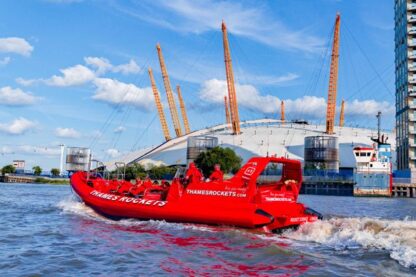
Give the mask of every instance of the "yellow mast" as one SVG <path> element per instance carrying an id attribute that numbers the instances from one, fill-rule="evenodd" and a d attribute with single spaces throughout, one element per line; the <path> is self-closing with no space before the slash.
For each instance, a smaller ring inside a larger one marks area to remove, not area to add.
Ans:
<path id="1" fill-rule="evenodd" d="M 229 110 L 228 99 L 227 101 L 227 96 L 224 96 L 225 113 L 226 119 L 226 123 L 228 126 L 231 122 L 230 114 Z"/>
<path id="2" fill-rule="evenodd" d="M 149 76 L 151 82 L 151 86 L 153 91 L 154 96 L 156 105 L 158 112 L 161 125 L 166 142 L 167 141 L 171 139 L 169 132 L 168 126 L 166 120 L 165 114 L 164 113 L 163 106 L 161 102 L 159 93 L 157 89 L 152 70 L 149 66 L 148 70 Z"/>
<path id="3" fill-rule="evenodd" d="M 233 134 L 240 134 L 240 124 L 238 108 L 237 99 L 235 88 L 234 78 L 231 59 L 230 51 L 229 46 L 226 26 L 223 20 L 222 25 L 223 40 L 224 56 L 226 73 L 228 92 L 228 97 L 230 105 L 231 122 L 233 131 Z"/>
<path id="4" fill-rule="evenodd" d="M 337 86 L 338 76 L 338 72 L 339 50 L 339 44 L 340 22 L 340 15 L 341 14 L 337 13 L 336 18 L 334 32 L 332 53 L 331 56 L 330 75 L 329 79 L 327 111 L 326 120 L 326 134 L 333 134 L 334 132 L 335 113 L 336 107 Z"/>
<path id="5" fill-rule="evenodd" d="M 339 122 L 339 126 L 342 127 L 344 126 L 344 118 L 345 106 L 345 102 L 343 98 L 341 105 L 341 108 Z"/>
<path id="6" fill-rule="evenodd" d="M 281 102 L 281 120 L 284 124 L 285 120 L 285 107 L 283 99 Z"/>
<path id="7" fill-rule="evenodd" d="M 170 82 L 165 64 L 161 48 L 159 42 L 156 47 L 157 49 L 160 64 L 163 80 L 166 93 L 169 107 L 174 127 L 176 135 L 177 137 L 182 136 L 182 132 L 181 128 L 178 114 L 173 94 L 171 87 Z"/>
<path id="8" fill-rule="evenodd" d="M 181 90 L 179 85 L 178 84 L 176 88 L 177 90 L 178 98 L 180 106 L 182 118 L 183 120 L 185 131 L 186 134 L 189 134 L 190 132 L 189 122 L 188 119 L 184 102 L 182 97 Z"/>

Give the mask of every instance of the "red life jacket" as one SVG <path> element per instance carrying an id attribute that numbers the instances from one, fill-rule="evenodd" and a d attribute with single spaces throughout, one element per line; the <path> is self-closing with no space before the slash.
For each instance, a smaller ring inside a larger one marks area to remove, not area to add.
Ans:
<path id="1" fill-rule="evenodd" d="M 209 177 L 210 180 L 213 181 L 222 181 L 223 179 L 223 175 L 224 175 L 222 171 L 220 170 L 214 170 Z"/>

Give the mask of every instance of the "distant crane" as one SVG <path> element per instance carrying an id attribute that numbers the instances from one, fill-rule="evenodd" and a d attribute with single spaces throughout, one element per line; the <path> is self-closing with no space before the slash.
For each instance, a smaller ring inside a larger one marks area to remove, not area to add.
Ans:
<path id="1" fill-rule="evenodd" d="M 227 125 L 231 124 L 231 120 L 230 115 L 229 106 L 227 98 L 227 96 L 224 96 L 225 113 L 226 119 L 226 123 Z"/>
<path id="2" fill-rule="evenodd" d="M 160 121 L 163 133 L 166 141 L 170 140 L 171 139 L 166 119 L 164 112 L 163 106 L 161 102 L 159 92 L 157 89 L 152 70 L 149 66 L 148 70 L 149 76 L 151 83 L 152 90 L 154 95 L 156 107 L 158 111 Z"/>
<path id="3" fill-rule="evenodd" d="M 177 137 L 182 136 L 182 131 L 176 106 L 167 71 L 164 60 L 161 48 L 159 42 L 156 47 L 157 49 L 160 64 L 163 80 L 166 93 L 169 107 L 174 127 L 175 131 Z"/>
<path id="4" fill-rule="evenodd" d="M 176 86 L 178 98 L 180 106 L 182 118 L 183 120 L 185 130 L 185 134 L 189 134 L 190 132 L 189 122 L 188 119 L 185 106 L 184 101 L 182 97 L 181 90 L 179 85 Z"/>
<path id="5" fill-rule="evenodd" d="M 284 124 L 285 120 L 285 105 L 283 99 L 281 102 L 281 120 Z"/>
<path id="6" fill-rule="evenodd" d="M 240 124 L 238 108 L 237 99 L 235 88 L 234 78 L 232 66 L 231 57 L 229 46 L 226 26 L 223 20 L 222 25 L 223 41 L 224 55 L 226 75 L 227 81 L 228 93 L 228 97 L 230 106 L 231 116 L 231 123 L 234 136 L 240 134 Z"/>
<path id="7" fill-rule="evenodd" d="M 333 39 L 331 59 L 330 71 L 328 93 L 327 105 L 326 122 L 326 134 L 334 134 L 334 128 L 336 105 L 337 88 L 338 76 L 339 50 L 339 45 L 340 23 L 340 15 L 338 12 L 336 16 L 335 25 Z"/>
<path id="8" fill-rule="evenodd" d="M 343 98 L 341 105 L 340 115 L 339 122 L 339 127 L 343 127 L 344 125 L 344 120 L 345 106 L 345 102 Z"/>

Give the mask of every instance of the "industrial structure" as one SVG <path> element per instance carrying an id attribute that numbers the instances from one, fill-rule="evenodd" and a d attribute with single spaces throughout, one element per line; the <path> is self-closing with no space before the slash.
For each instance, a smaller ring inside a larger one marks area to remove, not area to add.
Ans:
<path id="1" fill-rule="evenodd" d="M 176 136 L 182 136 L 182 131 L 180 123 L 176 105 L 168 74 L 165 63 L 160 45 L 161 44 L 157 44 L 156 48 L 157 50 L 159 60 L 162 74 L 163 81 L 165 89 L 172 120 Z"/>
<path id="2" fill-rule="evenodd" d="M 181 90 L 179 85 L 176 86 L 177 91 L 178 99 L 180 106 L 181 113 L 183 121 L 185 132 L 185 134 L 189 134 L 190 132 L 189 122 L 188 119 L 185 106 L 184 99 L 183 101 Z"/>
<path id="3" fill-rule="evenodd" d="M 353 155 L 353 148 L 357 146 L 371 146 L 374 142 L 370 139 L 376 136 L 375 131 L 367 129 L 344 127 L 345 100 L 342 100 L 339 122 L 339 127 L 335 126 L 338 71 L 340 24 L 340 14 L 338 13 L 335 19 L 330 67 L 326 122 L 326 126 L 310 125 L 306 122 L 288 122 L 285 117 L 285 103 L 281 100 L 280 107 L 280 120 L 264 119 L 242 122 L 239 119 L 238 104 L 236 92 L 226 25 L 222 22 L 222 32 L 226 78 L 227 82 L 228 96 L 224 96 L 225 123 L 190 133 L 185 106 L 179 86 L 177 87 L 178 97 L 185 128 L 185 136 L 182 132 L 174 99 L 160 45 L 157 45 L 157 49 L 165 88 L 174 127 L 176 134 L 176 138 L 170 137 L 157 89 L 150 68 L 149 74 L 162 127 L 167 142 L 155 147 L 148 148 L 131 153 L 122 158 L 123 162 L 129 163 L 138 162 L 144 165 L 148 164 L 183 165 L 187 163 L 188 144 L 187 140 L 194 141 L 191 137 L 208 136 L 215 139 L 220 146 L 233 148 L 245 161 L 253 155 L 265 156 L 270 155 L 286 156 L 305 161 L 305 167 L 325 168 L 336 172 L 341 168 L 355 168 L 355 159 Z M 393 136 L 389 132 L 386 136 Z M 240 132 L 242 127 L 245 132 Z"/>
<path id="4" fill-rule="evenodd" d="M 148 71 L 152 89 L 154 95 L 156 106 L 161 124 L 162 130 L 166 141 L 170 140 L 171 138 L 169 131 L 169 130 L 164 112 L 163 106 L 160 99 L 160 95 L 158 89 L 157 89 L 153 74 L 152 69 L 149 67 Z"/>
<path id="5" fill-rule="evenodd" d="M 114 162 L 119 161 L 128 164 L 137 162 L 144 166 L 153 165 L 165 165 L 170 166 L 187 164 L 188 138 L 206 136 L 216 138 L 220 147 L 228 147 L 232 149 L 242 158 L 244 162 L 253 156 L 263 156 L 272 155 L 283 156 L 304 161 L 305 155 L 304 150 L 305 137 L 316 136 L 326 136 L 326 126 L 310 124 L 303 124 L 291 122 L 284 122 L 274 119 L 257 119 L 259 120 L 241 121 L 241 133 L 237 138 L 227 124 L 222 124 L 195 131 L 188 135 L 171 139 L 170 141 L 157 145 L 135 151 L 106 163 L 107 167 L 111 170 L 115 169 Z M 334 126 L 334 136 L 338 137 L 339 169 L 348 169 L 351 171 L 356 167 L 356 163 L 353 152 L 354 147 L 361 146 L 371 147 L 373 144 L 372 137 L 377 137 L 377 130 L 349 127 L 342 127 Z M 395 135 L 389 132 L 385 136 L 391 137 Z M 393 158 L 395 145 L 392 142 Z"/>
<path id="6" fill-rule="evenodd" d="M 339 126 L 342 127 L 344 126 L 344 120 L 345 106 L 345 102 L 346 101 L 342 100 L 340 114 L 339 122 Z"/>
<path id="7" fill-rule="evenodd" d="M 391 180 L 391 165 L 387 171 L 372 173 L 372 166 L 377 165 L 385 166 L 395 160 L 395 144 L 387 144 L 387 138 L 395 134 L 388 132 L 381 136 L 380 129 L 380 114 L 378 114 L 378 130 L 355 128 L 345 126 L 345 100 L 341 102 L 338 127 L 335 123 L 336 117 L 340 36 L 340 14 L 337 13 L 333 32 L 326 115 L 326 122 L 324 126 L 310 124 L 306 121 L 287 121 L 285 113 L 285 103 L 281 99 L 280 106 L 280 120 L 274 119 L 262 119 L 240 122 L 239 116 L 237 94 L 235 85 L 226 25 L 222 21 L 222 31 L 227 89 L 228 94 L 224 98 L 225 123 L 203 129 L 190 132 L 186 109 L 179 86 L 177 86 L 178 98 L 185 129 L 183 136 L 165 64 L 159 44 L 157 48 L 165 88 L 176 136 L 175 138 L 168 138 L 165 133 L 166 142 L 159 145 L 136 151 L 117 159 L 126 164 L 138 163 L 146 167 L 157 165 L 165 165 L 169 166 L 186 165 L 204 151 L 216 146 L 232 148 L 245 162 L 253 156 L 281 156 L 301 160 L 303 164 L 305 176 L 304 188 L 303 192 L 317 194 L 350 195 L 356 192 L 362 195 L 370 190 L 376 194 L 380 191 L 379 184 L 371 178 L 375 176 L 380 180 Z M 364 154 L 377 153 L 374 157 L 383 162 L 374 163 L 374 158 L 370 159 L 367 171 L 358 176 L 357 157 L 360 161 L 365 159 L 361 158 L 361 149 Z M 163 122 L 163 108 L 160 103 L 160 98 L 150 69 L 149 73 L 162 128 L 168 132 L 167 122 Z M 114 171 L 113 162 L 107 162 L 107 168 Z M 389 150 L 388 161 L 385 154 Z M 374 145 L 382 145 L 382 149 Z M 355 191 L 356 186 L 361 188 Z M 371 153 L 368 149 L 374 149 Z"/>
<path id="8" fill-rule="evenodd" d="M 326 134 L 334 134 L 334 126 L 336 110 L 337 85 L 338 83 L 338 73 L 339 51 L 339 46 L 340 24 L 340 14 L 337 14 L 335 23 L 333 39 L 331 59 L 329 81 L 328 94 L 327 103 L 326 126 Z"/>
<path id="9" fill-rule="evenodd" d="M 395 58 L 396 94 L 396 123 L 397 167 L 402 173 L 406 173 L 414 179 L 416 178 L 416 0 L 395 0 Z"/>
<path id="10" fill-rule="evenodd" d="M 231 124 L 231 119 L 230 115 L 229 106 L 227 98 L 227 96 L 224 96 L 225 113 L 226 118 L 226 122 L 227 126 L 229 124 Z"/>
<path id="11" fill-rule="evenodd" d="M 223 42 L 224 54 L 225 67 L 227 84 L 228 92 L 228 96 L 230 108 L 231 122 L 233 132 L 234 136 L 240 134 L 240 123 L 237 98 L 235 87 L 234 76 L 232 65 L 230 50 L 228 40 L 227 30 L 224 20 L 222 23 Z"/>

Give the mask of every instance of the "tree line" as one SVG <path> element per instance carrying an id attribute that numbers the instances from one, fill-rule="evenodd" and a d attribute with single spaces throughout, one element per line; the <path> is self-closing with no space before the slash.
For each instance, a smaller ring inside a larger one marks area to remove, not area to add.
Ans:
<path id="1" fill-rule="evenodd" d="M 8 174 L 12 174 L 16 173 L 16 169 L 13 165 L 9 164 L 1 168 L 1 174 L 3 175 Z M 40 166 L 35 166 L 33 167 L 32 168 L 33 174 L 36 176 L 40 176 L 43 170 Z M 57 168 L 52 168 L 50 171 L 51 175 L 55 177 L 59 176 L 60 174 L 60 170 Z"/>

